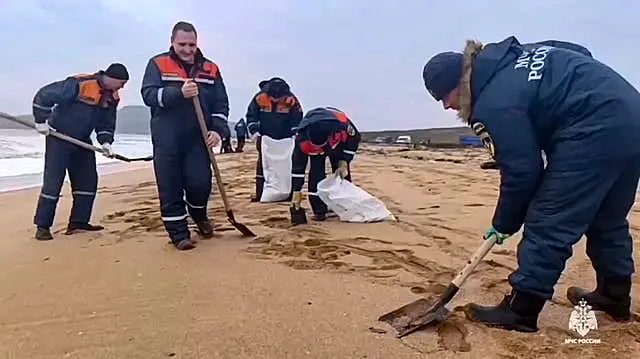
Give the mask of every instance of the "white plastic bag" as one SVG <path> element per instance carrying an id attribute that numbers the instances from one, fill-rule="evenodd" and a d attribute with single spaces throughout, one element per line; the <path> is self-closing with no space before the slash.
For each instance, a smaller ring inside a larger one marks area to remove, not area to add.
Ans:
<path id="1" fill-rule="evenodd" d="M 276 140 L 264 135 L 261 138 L 261 156 L 264 180 L 264 184 L 260 202 L 274 202 L 286 200 L 291 191 L 292 156 L 295 144 L 294 137 Z"/>
<path id="2" fill-rule="evenodd" d="M 326 204 L 328 208 L 336 213 L 339 217 L 341 221 L 362 223 L 389 220 L 395 221 L 396 219 L 381 201 L 362 189 L 350 182 L 334 175 L 331 175 L 318 183 L 316 195 Z"/>

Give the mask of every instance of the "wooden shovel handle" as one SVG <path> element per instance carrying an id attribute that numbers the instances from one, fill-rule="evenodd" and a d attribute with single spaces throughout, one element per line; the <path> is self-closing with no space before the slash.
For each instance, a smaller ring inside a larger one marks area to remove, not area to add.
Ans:
<path id="1" fill-rule="evenodd" d="M 451 283 L 455 285 L 458 288 L 460 288 L 469 276 L 486 255 L 492 248 L 496 242 L 496 236 L 492 236 L 488 239 L 484 240 L 482 245 L 478 248 L 468 260 L 467 263 L 452 281 Z"/>
<path id="2" fill-rule="evenodd" d="M 213 148 L 209 148 L 206 143 L 208 136 L 208 130 L 206 124 L 199 97 L 194 95 L 193 102 L 200 127 L 203 139 L 207 148 L 213 169 L 214 174 L 216 179 L 217 186 L 225 208 L 227 212 L 231 210 L 223 183 L 213 150 Z"/>

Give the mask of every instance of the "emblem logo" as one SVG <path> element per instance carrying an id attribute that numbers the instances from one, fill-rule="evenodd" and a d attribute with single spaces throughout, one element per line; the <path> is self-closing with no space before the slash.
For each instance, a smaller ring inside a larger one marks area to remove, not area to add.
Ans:
<path id="1" fill-rule="evenodd" d="M 576 305 L 570 315 L 569 324 L 568 326 L 569 330 L 575 331 L 582 337 L 586 336 L 591 330 L 597 330 L 598 325 L 597 320 L 595 314 L 592 310 L 592 308 L 584 299 L 580 299 L 579 305 Z"/>

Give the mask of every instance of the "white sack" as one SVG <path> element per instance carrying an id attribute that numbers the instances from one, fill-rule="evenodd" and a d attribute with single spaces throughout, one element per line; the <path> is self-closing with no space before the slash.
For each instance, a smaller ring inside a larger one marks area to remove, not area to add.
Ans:
<path id="1" fill-rule="evenodd" d="M 331 175 L 318 183 L 316 195 L 326 204 L 328 208 L 336 213 L 341 221 L 365 223 L 366 222 L 375 222 L 387 220 L 397 220 L 381 201 L 367 192 L 350 182 L 334 175 Z"/>
<path id="2" fill-rule="evenodd" d="M 292 156 L 295 144 L 294 137 L 276 140 L 264 135 L 261 138 L 261 156 L 264 180 L 264 185 L 261 197 L 259 202 L 274 202 L 286 200 L 291 192 L 291 184 Z"/>

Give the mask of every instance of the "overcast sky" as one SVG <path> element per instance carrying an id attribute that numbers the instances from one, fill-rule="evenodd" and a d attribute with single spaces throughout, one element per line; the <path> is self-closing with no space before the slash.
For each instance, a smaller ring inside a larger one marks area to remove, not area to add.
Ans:
<path id="1" fill-rule="evenodd" d="M 142 104 L 139 87 L 148 58 L 169 48 L 171 26 L 181 20 L 192 22 L 199 32 L 199 44 L 205 55 L 219 65 L 230 97 L 230 119 L 234 121 L 245 115 L 248 103 L 257 90 L 257 82 L 277 75 L 288 81 L 306 111 L 317 106 L 334 106 L 345 110 L 362 130 L 458 126 L 453 111 L 446 112 L 425 91 L 421 76 L 422 68 L 430 56 L 442 51 L 461 50 L 467 37 L 486 42 L 496 42 L 514 34 L 522 43 L 552 39 L 572 41 L 588 47 L 596 58 L 617 70 L 635 86 L 640 85 L 639 61 L 635 49 L 640 31 L 636 21 L 640 10 L 640 1 L 607 1 L 548 0 L 528 1 L 498 0 L 485 1 L 367 0 L 213 0 L 208 1 L 130 0 L 0 0 L 0 34 L 3 46 L 0 58 L 0 111 L 21 114 L 30 112 L 33 95 L 41 86 L 72 74 L 94 72 L 115 61 L 126 64 L 132 77 L 122 93 L 122 105 Z"/>

